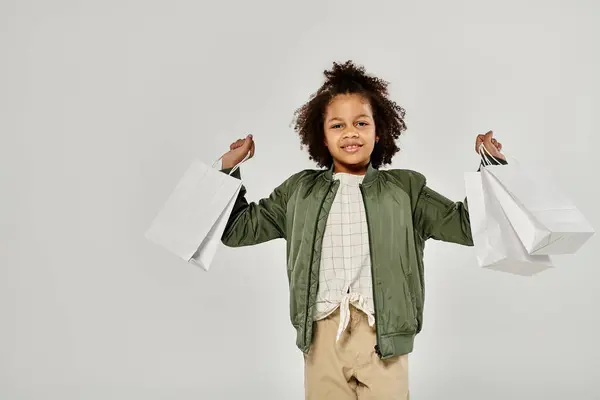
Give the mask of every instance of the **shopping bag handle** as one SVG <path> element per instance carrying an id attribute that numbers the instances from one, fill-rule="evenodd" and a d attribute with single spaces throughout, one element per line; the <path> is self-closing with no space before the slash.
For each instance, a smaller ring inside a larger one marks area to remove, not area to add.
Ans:
<path id="1" fill-rule="evenodd" d="M 502 163 L 501 162 L 493 156 L 485 146 L 482 142 L 479 148 L 479 153 L 484 161 L 485 166 L 494 165 L 490 160 L 488 157 L 488 155 L 495 161 L 497 166 L 498 165 Z M 488 154 L 486 156 L 485 152 L 486 153 Z"/>
<path id="2" fill-rule="evenodd" d="M 492 165 L 494 165 L 493 164 L 488 157 L 488 153 L 490 157 L 491 157 L 499 164 L 498 160 L 494 158 L 494 157 L 487 149 L 483 143 L 481 143 L 479 147 L 479 153 L 485 166 Z"/>
<path id="3" fill-rule="evenodd" d="M 239 166 L 250 158 L 250 156 L 251 152 L 249 151 L 244 158 L 239 163 L 235 165 L 229 173 L 228 175 L 230 175 L 236 171 L 239 167 Z M 220 160 L 221 162 L 221 160 L 226 153 L 217 159 L 214 163 L 213 162 L 212 168 L 216 168 L 215 167 Z"/>
<path id="4" fill-rule="evenodd" d="M 482 143 L 479 148 L 479 153 L 484 161 L 484 165 L 486 166 L 493 165 L 493 164 L 485 153 L 487 153 L 491 158 L 497 162 L 497 164 L 501 164 L 488 150 L 483 143 Z M 509 155 L 505 155 L 506 159 L 509 160 L 515 164 L 520 164 L 517 159 Z"/>

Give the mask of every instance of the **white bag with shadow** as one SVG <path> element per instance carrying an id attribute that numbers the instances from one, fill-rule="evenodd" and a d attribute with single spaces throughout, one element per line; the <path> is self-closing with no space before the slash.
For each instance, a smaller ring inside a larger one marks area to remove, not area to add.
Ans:
<path id="1" fill-rule="evenodd" d="M 182 177 L 144 235 L 145 238 L 187 262 L 197 265 L 208 271 L 212 262 L 221 243 L 221 238 L 241 187 L 242 181 L 230 175 L 249 157 L 247 156 L 227 174 L 215 169 L 215 165 L 220 159 L 211 167 L 195 159 Z"/>
<path id="2" fill-rule="evenodd" d="M 481 267 L 522 276 L 532 276 L 553 267 L 552 262 L 548 256 L 542 255 L 529 255 L 502 209 L 500 204 L 482 179 L 482 172 L 469 172 L 464 175 L 471 229 L 478 265 Z"/>
<path id="3" fill-rule="evenodd" d="M 500 166 L 490 165 L 482 168 L 483 179 L 499 202 L 504 212 L 529 254 L 538 255 L 574 254 L 594 235 L 595 231 L 582 213 L 555 183 L 545 170 L 521 166 L 516 160 L 512 159 L 508 165 Z"/>

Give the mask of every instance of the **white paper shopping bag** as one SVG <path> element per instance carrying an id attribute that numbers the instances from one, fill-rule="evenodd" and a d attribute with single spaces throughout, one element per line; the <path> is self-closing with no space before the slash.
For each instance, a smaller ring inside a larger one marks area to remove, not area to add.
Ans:
<path id="1" fill-rule="evenodd" d="M 465 174 L 465 181 L 471 230 L 478 263 L 480 267 L 523 276 L 533 276 L 554 266 L 548 256 L 538 255 L 529 255 L 509 222 L 500 205 L 494 197 L 490 195 L 489 189 L 484 186 L 481 172 L 470 172 Z"/>
<path id="2" fill-rule="evenodd" d="M 221 238 L 242 184 L 240 180 L 230 176 L 245 159 L 244 159 L 228 175 L 197 160 L 193 161 L 144 235 L 148 240 L 164 248 L 187 262 L 193 263 L 200 266 L 205 270 L 209 269 L 218 248 L 221 242 Z"/>
<path id="3" fill-rule="evenodd" d="M 566 195 L 557 186 L 546 171 L 541 169 L 527 168 L 522 167 L 516 160 L 512 160 L 508 165 L 499 166 L 489 165 L 482 168 L 483 178 L 489 186 L 501 205 L 506 215 L 528 252 L 533 255 L 574 254 L 594 235 L 594 230 L 586 218 Z"/>

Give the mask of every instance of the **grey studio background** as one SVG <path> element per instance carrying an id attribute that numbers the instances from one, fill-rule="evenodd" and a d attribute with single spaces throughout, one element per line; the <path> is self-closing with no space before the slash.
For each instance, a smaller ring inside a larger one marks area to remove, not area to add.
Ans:
<path id="1" fill-rule="evenodd" d="M 4 1 L 0 1 L 1 256 L 0 260 L 0 400 L 298 399 L 303 399 L 303 363 L 288 316 L 288 293 L 283 240 L 243 249 L 221 248 L 209 273 L 177 259 L 143 239 L 143 233 L 193 157 L 212 164 L 237 137 L 255 134 L 257 156 L 241 169 L 250 200 L 259 200 L 295 171 L 313 166 L 290 126 L 294 111 L 322 84 L 322 72 L 334 61 L 352 59 L 390 82 L 393 98 L 406 108 L 408 129 L 393 167 L 414 169 L 426 174 L 432 187 L 456 201 L 464 198 L 463 172 L 477 169 L 474 136 L 492 129 L 509 154 L 526 164 L 545 165 L 598 230 L 600 223 L 598 207 L 598 110 L 600 106 L 600 5 L 593 1 L 306 1 L 199 2 L 187 1 Z M 556 268 L 530 279 L 477 268 L 474 249 L 430 241 L 426 250 L 426 324 L 409 362 L 413 399 L 600 399 L 600 295 L 599 242 L 596 236 L 576 255 L 555 257 Z"/>

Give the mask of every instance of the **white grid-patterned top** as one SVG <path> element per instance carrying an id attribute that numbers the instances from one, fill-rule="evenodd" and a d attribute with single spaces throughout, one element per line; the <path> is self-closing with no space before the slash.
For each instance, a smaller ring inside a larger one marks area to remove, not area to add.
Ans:
<path id="1" fill-rule="evenodd" d="M 332 313 L 339 307 L 341 316 L 337 339 L 341 336 L 349 321 L 351 304 L 367 314 L 370 326 L 374 325 L 374 313 L 368 229 L 363 200 L 359 185 L 365 176 L 342 173 L 335 173 L 333 179 L 339 179 L 340 185 L 337 192 L 328 217 L 323 239 L 316 308 L 314 319 L 319 320 L 325 318 Z"/>

